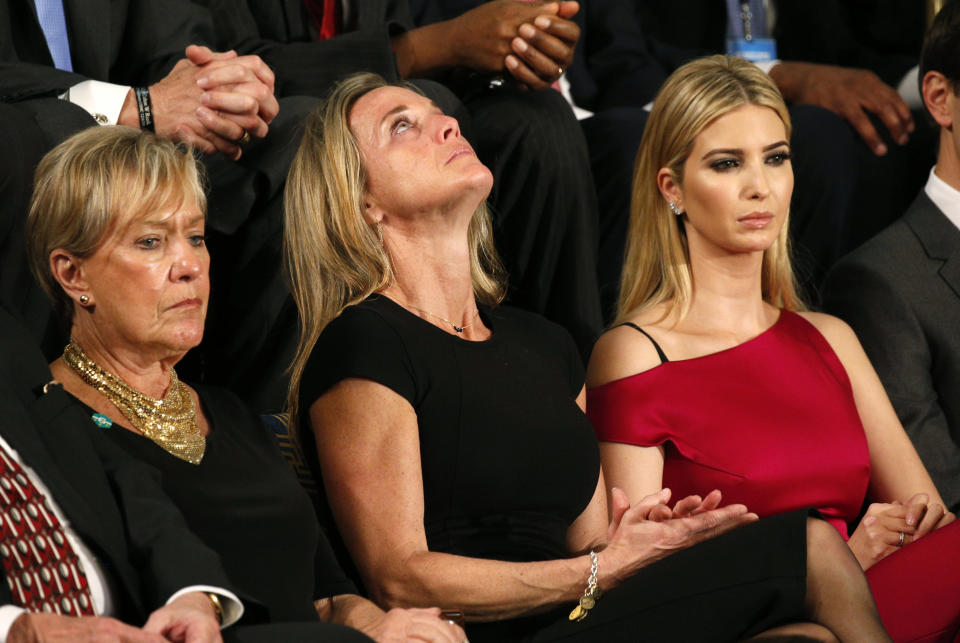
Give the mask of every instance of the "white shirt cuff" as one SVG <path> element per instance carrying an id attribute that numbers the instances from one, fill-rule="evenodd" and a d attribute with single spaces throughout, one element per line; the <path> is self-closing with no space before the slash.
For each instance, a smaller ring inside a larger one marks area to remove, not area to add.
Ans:
<path id="1" fill-rule="evenodd" d="M 9 630 L 15 620 L 25 611 L 23 608 L 13 605 L 4 605 L 0 607 L 0 642 L 5 643 L 6 641 Z"/>
<path id="2" fill-rule="evenodd" d="M 924 109 L 923 100 L 919 88 L 919 70 L 918 66 L 914 66 L 903 77 L 897 87 L 897 90 L 901 97 L 912 110 L 917 110 Z"/>
<path id="3" fill-rule="evenodd" d="M 72 86 L 62 97 L 79 106 L 89 113 L 101 125 L 116 125 L 125 100 L 131 88 L 130 87 L 92 80 L 88 80 Z"/>
<path id="4" fill-rule="evenodd" d="M 244 612 L 244 606 L 237 596 L 231 592 L 222 588 L 214 586 L 198 585 L 183 588 L 176 592 L 168 599 L 167 604 L 168 604 L 185 594 L 192 592 L 200 592 L 216 594 L 220 599 L 223 617 L 221 628 L 225 628 L 237 622 L 242 616 Z"/>

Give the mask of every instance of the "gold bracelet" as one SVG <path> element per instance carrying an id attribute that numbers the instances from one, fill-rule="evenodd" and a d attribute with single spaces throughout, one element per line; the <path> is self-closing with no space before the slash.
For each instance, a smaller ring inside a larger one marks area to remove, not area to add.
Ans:
<path id="1" fill-rule="evenodd" d="M 205 594 L 208 598 L 213 608 L 218 625 L 223 625 L 224 617 L 224 613 L 220 598 L 216 593 L 205 592 Z"/>
<path id="2" fill-rule="evenodd" d="M 580 599 L 578 604 L 571 612 L 568 617 L 570 621 L 582 621 L 595 606 L 597 600 L 600 596 L 600 591 L 598 587 L 598 556 L 596 552 L 592 550 L 589 553 L 591 561 L 590 572 L 584 594 Z"/>

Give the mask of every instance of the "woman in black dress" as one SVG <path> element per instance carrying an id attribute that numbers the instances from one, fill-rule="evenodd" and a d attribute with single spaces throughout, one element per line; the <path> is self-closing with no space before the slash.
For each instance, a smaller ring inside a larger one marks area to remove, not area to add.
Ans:
<path id="1" fill-rule="evenodd" d="M 91 430 L 102 431 L 130 453 L 161 471 L 164 490 L 181 509 L 192 531 L 219 554 L 232 583 L 266 608 L 271 623 L 305 623 L 319 619 L 353 627 L 380 641 L 410 640 L 461 643 L 463 630 L 439 617 L 439 609 L 384 612 L 356 593 L 319 529 L 312 503 L 287 465 L 268 429 L 231 392 L 209 387 L 194 388 L 179 381 L 173 366 L 202 339 L 209 289 L 209 257 L 204 241 L 205 198 L 192 153 L 132 128 L 92 128 L 69 139 L 49 153 L 40 164 L 28 224 L 32 267 L 71 333 L 71 342 L 51 367 L 54 376 L 91 416 Z M 369 640 L 355 631 L 315 624 L 302 630 L 306 635 L 331 641 Z M 276 639 L 291 640 L 288 629 Z"/>
<path id="2" fill-rule="evenodd" d="M 288 180 L 286 207 L 286 265 L 304 325 L 289 397 L 306 451 L 315 452 L 314 471 L 323 481 L 332 517 L 368 591 L 383 606 L 439 604 L 464 611 L 472 641 L 565 640 L 602 641 L 669 640 L 735 640 L 800 620 L 799 631 L 828 640 L 885 640 L 863 576 L 830 527 L 802 512 L 760 522 L 742 506 L 721 507 L 718 492 L 668 505 L 669 491 L 652 496 L 631 507 L 614 491 L 610 522 L 596 442 L 584 414 L 583 372 L 570 338 L 560 328 L 534 315 L 498 305 L 504 292 L 484 203 L 493 179 L 461 136 L 456 122 L 411 88 L 386 85 L 378 76 L 361 75 L 345 80 L 310 122 Z"/>

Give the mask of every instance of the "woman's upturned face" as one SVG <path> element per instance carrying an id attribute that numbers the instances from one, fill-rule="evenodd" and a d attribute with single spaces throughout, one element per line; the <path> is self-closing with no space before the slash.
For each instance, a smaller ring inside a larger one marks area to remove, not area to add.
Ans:
<path id="1" fill-rule="evenodd" d="M 182 203 L 136 217 L 124 228 L 112 231 L 103 245 L 92 255 L 81 262 L 83 276 L 88 285 L 95 312 L 90 318 L 103 341 L 108 345 L 120 342 L 126 347 L 141 348 L 144 353 L 173 354 L 184 352 L 197 345 L 202 338 L 209 293 L 209 257 L 204 238 L 204 213 L 190 197 Z"/>
<path id="2" fill-rule="evenodd" d="M 686 213 L 685 224 L 691 249 L 706 248 L 736 253 L 766 250 L 773 244 L 786 220 L 789 209 L 794 180 L 785 127 L 777 113 L 771 108 L 753 105 L 744 105 L 716 119 L 700 132 L 684 165 L 684 175 L 680 193 L 680 204 Z"/>
<path id="3" fill-rule="evenodd" d="M 396 87 L 382 87 L 365 94 L 354 104 L 348 121 L 360 148 L 368 178 L 366 199 L 371 207 L 369 212 L 379 211 L 389 216 L 408 216 L 412 214 L 469 206 L 471 212 L 486 198 L 492 186 L 492 174 L 478 159 L 469 143 L 461 136 L 457 120 L 446 115 L 429 99 L 407 89 Z"/>

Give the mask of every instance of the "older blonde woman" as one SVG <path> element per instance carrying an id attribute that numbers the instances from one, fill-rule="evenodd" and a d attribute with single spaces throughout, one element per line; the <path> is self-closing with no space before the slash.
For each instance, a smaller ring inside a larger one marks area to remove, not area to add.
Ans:
<path id="1" fill-rule="evenodd" d="M 600 339 L 593 354 L 587 378 L 590 415 L 598 432 L 607 480 L 636 500 L 667 486 L 677 493 L 715 487 L 764 516 L 812 506 L 844 536 L 858 561 L 865 570 L 884 622 L 896 640 L 952 640 L 959 626 L 960 524 L 941 529 L 953 520 L 902 428 L 877 377 L 851 329 L 834 317 L 805 311 L 793 285 L 786 225 L 794 182 L 790 159 L 790 120 L 782 98 L 768 76 L 741 59 L 718 56 L 693 62 L 675 71 L 656 98 L 636 166 L 633 203 L 617 325 Z M 858 522 L 865 496 L 875 502 Z M 908 577 L 912 589 L 906 597 L 901 587 Z"/>
<path id="2" fill-rule="evenodd" d="M 298 417 L 301 437 L 326 488 L 329 510 L 368 590 L 383 607 L 444 604 L 465 611 L 471 641 L 565 640 L 592 641 L 675 640 L 733 640 L 791 620 L 814 619 L 852 640 L 885 639 L 860 572 L 834 531 L 801 513 L 758 524 L 741 504 L 718 509 L 719 494 L 688 498 L 668 507 L 669 493 L 657 493 L 628 507 L 616 491 L 610 522 L 596 443 L 583 411 L 582 368 L 567 333 L 539 317 L 498 304 L 503 288 L 483 204 L 493 180 L 453 121 L 421 94 L 362 74 L 340 84 L 323 110 L 310 120 L 287 186 L 286 253 L 291 281 L 304 326 L 289 400 Z"/>
<path id="3" fill-rule="evenodd" d="M 183 512 L 191 529 L 221 555 L 226 571 L 239 588 L 265 606 L 273 623 L 309 622 L 318 618 L 354 626 L 380 641 L 409 640 L 461 643 L 462 629 L 438 617 L 439 610 L 398 610 L 387 614 L 354 593 L 353 585 L 344 577 L 317 526 L 312 505 L 282 457 L 272 435 L 236 397 L 222 389 L 189 386 L 179 380 L 173 367 L 202 337 L 209 290 L 209 257 L 204 242 L 204 193 L 192 153 L 137 130 L 119 127 L 90 129 L 65 141 L 44 158 L 39 167 L 28 224 L 32 267 L 70 331 L 71 339 L 62 357 L 50 364 L 54 376 L 89 414 L 92 430 L 103 431 L 131 455 L 162 471 L 164 488 Z M 368 640 L 355 630 L 306 624 L 302 633 L 334 641 Z M 286 640 L 298 630 L 286 630 L 277 639 Z"/>

